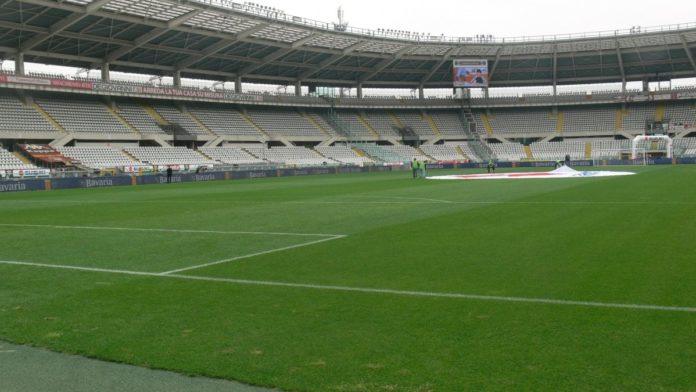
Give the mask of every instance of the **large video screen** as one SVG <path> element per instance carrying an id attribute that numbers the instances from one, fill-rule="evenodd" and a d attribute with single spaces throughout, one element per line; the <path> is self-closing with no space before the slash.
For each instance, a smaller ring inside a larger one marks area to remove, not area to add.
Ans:
<path id="1" fill-rule="evenodd" d="M 488 60 L 483 59 L 461 59 L 459 60 L 453 60 L 453 79 L 454 87 L 475 88 L 481 88 L 488 87 L 489 78 L 488 69 Z"/>

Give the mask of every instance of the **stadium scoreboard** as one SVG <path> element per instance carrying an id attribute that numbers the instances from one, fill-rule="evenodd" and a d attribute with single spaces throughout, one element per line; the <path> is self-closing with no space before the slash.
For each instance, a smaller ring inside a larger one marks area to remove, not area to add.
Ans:
<path id="1" fill-rule="evenodd" d="M 483 88 L 488 87 L 489 76 L 488 69 L 488 60 L 484 59 L 457 59 L 453 61 L 453 83 L 454 87 L 474 88 Z"/>

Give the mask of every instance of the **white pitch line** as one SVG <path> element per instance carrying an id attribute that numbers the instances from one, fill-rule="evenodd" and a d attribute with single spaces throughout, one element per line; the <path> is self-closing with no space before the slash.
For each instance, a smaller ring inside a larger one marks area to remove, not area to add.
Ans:
<path id="1" fill-rule="evenodd" d="M 308 246 L 347 237 L 343 235 L 338 235 L 336 236 L 319 240 L 292 245 L 284 247 L 267 250 L 251 254 L 244 255 L 216 261 L 208 263 L 173 270 L 160 273 L 160 275 L 170 275 L 182 272 L 194 270 L 235 261 L 278 252 L 279 252 Z"/>
<path id="2" fill-rule="evenodd" d="M 158 232 L 185 233 L 203 234 L 252 235 L 266 235 L 289 236 L 322 237 L 343 237 L 343 235 L 334 234 L 300 233 L 274 232 L 233 231 L 198 230 L 174 229 L 142 228 L 109 227 L 91 226 L 77 226 L 55 225 L 21 224 L 0 223 L 0 227 L 16 227 L 39 228 L 65 229 L 88 230 L 102 230 L 125 231 Z"/>
<path id="3" fill-rule="evenodd" d="M 73 270 L 88 272 L 106 273 L 146 277 L 169 278 L 188 280 L 247 285 L 278 287 L 361 293 L 368 294 L 381 294 L 401 296 L 438 298 L 519 303 L 605 308 L 652 311 L 696 313 L 696 307 L 668 306 L 645 304 L 608 303 L 602 302 L 565 300 L 527 297 L 497 296 L 457 293 L 450 293 L 373 288 L 367 288 L 344 286 L 307 284 L 271 281 L 267 281 L 180 275 L 164 275 L 160 273 L 153 273 L 70 266 L 11 261 L 0 261 L 0 264 L 54 269 Z"/>
<path id="4" fill-rule="evenodd" d="M 418 201 L 423 201 L 435 203 L 457 203 L 454 201 L 439 199 L 430 198 L 412 197 L 390 196 L 384 196 L 366 195 L 362 196 L 356 195 L 352 197 L 359 198 L 363 198 L 367 199 L 371 198 L 380 199 L 386 199 Z"/>
<path id="5" fill-rule="evenodd" d="M 506 201 L 451 201 L 435 199 L 427 200 L 429 199 L 408 198 L 415 200 L 410 201 L 392 200 L 394 201 L 360 200 L 324 201 L 318 200 L 296 201 L 289 201 L 284 203 L 299 204 L 310 204 L 345 205 L 349 204 L 360 205 L 400 205 L 435 204 L 460 205 L 515 205 L 538 206 L 563 206 L 567 205 L 572 206 L 585 206 L 655 206 L 663 207 L 668 206 L 691 206 L 696 204 L 696 202 L 645 202 L 637 201 L 633 202 L 611 201 Z"/>

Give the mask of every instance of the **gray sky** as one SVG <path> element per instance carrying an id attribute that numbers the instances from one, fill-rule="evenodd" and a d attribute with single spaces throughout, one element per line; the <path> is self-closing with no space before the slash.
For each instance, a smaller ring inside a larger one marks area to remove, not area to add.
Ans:
<path id="1" fill-rule="evenodd" d="M 633 26 L 653 26 L 696 22 L 696 1 L 680 0 L 664 1 L 628 0 L 586 0 L 582 1 L 542 0 L 496 0 L 464 1 L 438 0 L 424 3 L 401 0 L 301 0 L 254 0 L 255 3 L 280 9 L 291 15 L 313 19 L 324 22 L 337 21 L 336 11 L 339 5 L 343 6 L 346 18 L 353 27 L 374 29 L 385 28 L 404 30 L 456 37 L 480 34 L 492 34 L 498 37 L 512 37 L 576 33 L 622 29 L 629 29 Z"/>

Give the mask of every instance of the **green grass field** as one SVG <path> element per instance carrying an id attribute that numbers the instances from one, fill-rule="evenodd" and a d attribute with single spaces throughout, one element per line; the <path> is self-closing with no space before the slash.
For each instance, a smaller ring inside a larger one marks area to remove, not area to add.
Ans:
<path id="1" fill-rule="evenodd" d="M 299 391 L 696 391 L 696 166 L 630 168 L 640 174 L 628 177 L 542 180 L 450 181 L 412 180 L 409 173 L 359 174 L 30 193 L 0 194 L 0 340 L 119 362 Z"/>

